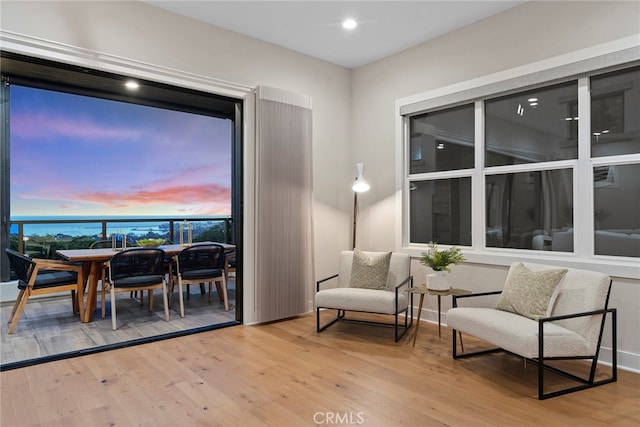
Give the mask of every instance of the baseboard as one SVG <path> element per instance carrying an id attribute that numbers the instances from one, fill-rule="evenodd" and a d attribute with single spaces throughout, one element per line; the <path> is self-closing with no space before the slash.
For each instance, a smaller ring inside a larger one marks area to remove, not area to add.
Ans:
<path id="1" fill-rule="evenodd" d="M 617 360 L 618 368 L 620 369 L 638 374 L 640 374 L 640 355 L 619 350 L 617 352 Z M 612 354 L 611 348 L 601 347 L 601 353 L 599 359 L 600 362 L 611 366 Z"/>

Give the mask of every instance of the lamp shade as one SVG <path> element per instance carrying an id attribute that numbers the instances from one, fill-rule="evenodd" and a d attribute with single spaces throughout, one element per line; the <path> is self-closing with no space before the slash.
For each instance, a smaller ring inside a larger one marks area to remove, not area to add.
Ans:
<path id="1" fill-rule="evenodd" d="M 351 189 L 356 192 L 365 192 L 369 190 L 370 186 L 363 176 L 364 170 L 364 163 L 357 163 L 356 165 L 357 175 L 356 179 Z"/>

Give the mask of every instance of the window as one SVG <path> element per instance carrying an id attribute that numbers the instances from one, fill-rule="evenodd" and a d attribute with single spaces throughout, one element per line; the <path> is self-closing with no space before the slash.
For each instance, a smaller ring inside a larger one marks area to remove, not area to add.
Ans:
<path id="1" fill-rule="evenodd" d="M 592 77 L 590 86 L 591 90 L 591 157 L 599 157 L 640 153 L 640 103 L 640 67 Z"/>
<path id="2" fill-rule="evenodd" d="M 417 243 L 427 243 L 434 241 L 444 244 L 461 245 L 471 246 L 471 177 L 429 180 L 411 182 L 410 191 L 411 241 Z"/>
<path id="3" fill-rule="evenodd" d="M 413 174 L 473 168 L 474 164 L 474 109 L 472 104 L 464 106 L 425 114 L 411 118 L 411 131 L 410 148 L 411 152 L 410 173 Z"/>
<path id="4" fill-rule="evenodd" d="M 486 176 L 486 246 L 491 247 L 573 252 L 573 236 L 561 236 L 560 233 L 570 233 L 573 227 L 573 182 L 571 169 L 561 169 L 489 175 Z"/>
<path id="5" fill-rule="evenodd" d="M 640 67 L 609 73 L 592 77 L 590 81 L 591 107 L 591 154 L 593 165 L 594 227 L 594 250 L 596 255 L 640 257 L 640 163 L 632 162 L 630 155 L 640 153 L 640 103 Z"/>
<path id="6" fill-rule="evenodd" d="M 462 106 L 415 116 L 410 119 L 410 171 L 413 178 L 409 184 L 410 194 L 410 242 L 427 243 L 434 241 L 445 244 L 460 245 L 471 245 L 471 184 L 470 171 L 474 166 L 474 104 L 468 104 Z M 434 173 L 445 171 L 458 176 L 445 179 Z"/>
<path id="7" fill-rule="evenodd" d="M 578 87 L 577 80 L 566 83 L 513 94 L 484 102 L 485 120 L 485 153 L 486 173 L 492 173 L 493 167 L 502 166 L 511 173 L 485 174 L 486 247 L 573 252 L 573 236 L 564 237 L 560 234 L 554 243 L 554 233 L 564 233 L 573 228 L 573 170 L 563 165 L 561 170 L 556 161 L 576 159 L 578 153 L 577 130 L 578 118 L 577 107 Z M 539 170 L 538 163 L 546 163 L 546 170 Z M 511 165 L 522 165 L 515 168 Z"/>
<path id="8" fill-rule="evenodd" d="M 604 182 L 595 181 L 596 171 L 599 167 L 594 167 L 594 192 L 595 254 L 634 257 L 640 257 L 640 163 L 636 164 L 628 164 L 604 167 L 608 170 L 605 185 L 598 185 Z"/>
<path id="9" fill-rule="evenodd" d="M 542 82 L 519 90 L 517 86 L 501 91 L 507 95 L 493 96 L 488 91 L 471 104 L 464 104 L 464 92 L 420 101 L 400 107 L 407 128 L 405 190 L 406 225 L 403 240 L 410 247 L 422 248 L 430 241 L 453 245 L 464 245 L 485 254 L 545 253 L 589 259 L 595 257 L 640 257 L 640 123 L 640 70 L 638 65 L 608 72 L 596 70 L 577 79 L 569 75 L 550 84 Z M 447 106 L 447 100 L 465 105 L 452 108 Z M 454 145 L 451 156 L 445 153 L 449 143 Z M 469 95 L 477 96 L 481 90 L 468 90 Z M 530 77 L 521 80 L 530 84 Z"/>
<path id="10" fill-rule="evenodd" d="M 577 158 L 577 123 L 578 117 L 576 109 L 577 103 L 577 82 L 574 82 L 516 94 L 496 99 L 485 101 L 485 139 L 486 143 L 485 162 L 487 167 L 572 159 Z"/>

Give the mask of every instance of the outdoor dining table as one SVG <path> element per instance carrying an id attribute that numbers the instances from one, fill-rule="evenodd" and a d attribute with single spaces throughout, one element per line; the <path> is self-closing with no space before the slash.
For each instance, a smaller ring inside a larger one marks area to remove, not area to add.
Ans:
<path id="1" fill-rule="evenodd" d="M 62 249 L 55 251 L 58 255 L 67 260 L 74 262 L 82 262 L 82 267 L 84 283 L 87 283 L 87 297 L 85 305 L 85 312 L 81 314 L 81 319 L 84 324 L 92 321 L 94 312 L 97 304 L 97 295 L 98 283 L 101 277 L 103 265 L 106 261 L 110 260 L 117 251 L 109 247 L 100 249 Z M 172 244 L 156 246 L 164 251 L 167 256 L 173 256 L 178 254 L 185 247 L 179 244 Z M 217 243 L 224 247 L 226 252 L 233 252 L 237 247 L 233 244 L 213 242 L 199 242 L 192 245 L 207 243 Z M 84 289 L 81 287 L 78 292 L 78 298 L 84 298 Z"/>

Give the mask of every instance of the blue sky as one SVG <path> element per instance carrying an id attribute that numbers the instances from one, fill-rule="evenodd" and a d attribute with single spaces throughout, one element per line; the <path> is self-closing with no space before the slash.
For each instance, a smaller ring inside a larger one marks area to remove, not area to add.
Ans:
<path id="1" fill-rule="evenodd" d="M 183 216 L 230 215 L 231 195 L 231 142 L 232 122 L 228 120 L 119 102 L 24 87 L 13 85 L 11 92 L 11 215 L 63 216 L 72 215 L 142 215 Z"/>

